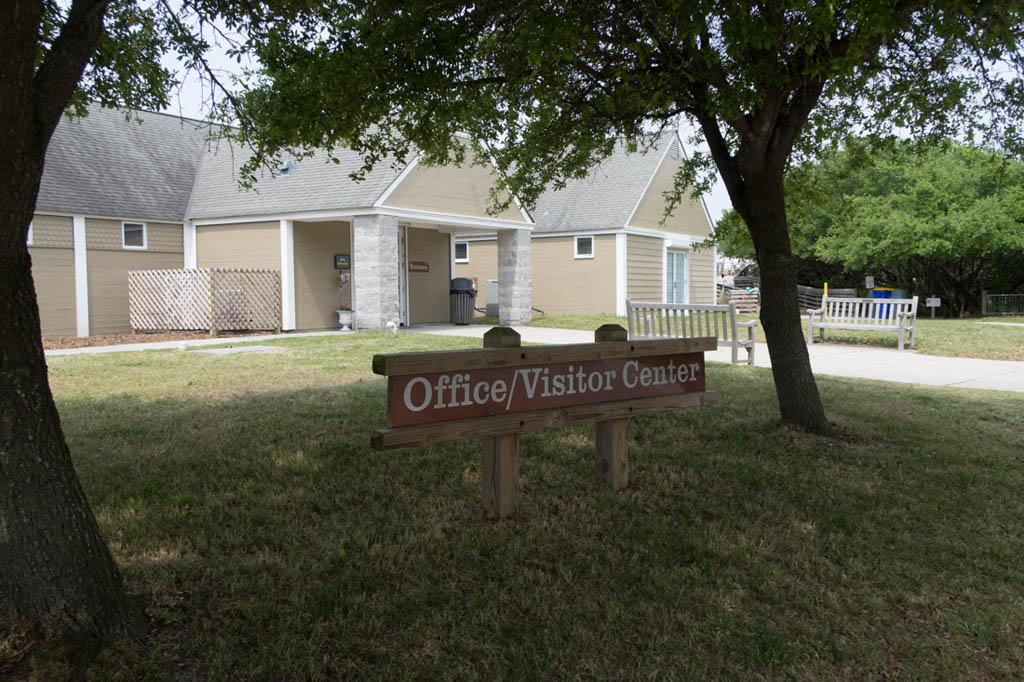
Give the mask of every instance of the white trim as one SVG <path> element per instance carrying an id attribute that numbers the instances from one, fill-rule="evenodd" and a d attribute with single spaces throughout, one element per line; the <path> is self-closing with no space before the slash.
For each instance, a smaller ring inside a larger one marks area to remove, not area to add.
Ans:
<path id="1" fill-rule="evenodd" d="M 450 260 L 449 264 L 450 268 L 450 279 L 455 277 L 456 268 L 455 249 L 455 238 L 454 234 L 449 234 L 450 250 Z M 468 255 L 468 243 L 467 245 L 467 257 Z"/>
<path id="2" fill-rule="evenodd" d="M 532 232 L 531 238 L 562 238 L 566 237 L 615 235 L 622 234 L 668 239 L 691 245 L 704 241 L 708 237 L 699 237 L 682 233 L 654 230 L 643 228 L 627 227 L 629 228 L 617 228 L 608 230 L 581 232 Z M 497 238 L 495 234 L 474 235 L 470 234 L 457 234 L 458 241 L 491 241 Z"/>
<path id="3" fill-rule="evenodd" d="M 595 257 L 596 241 L 593 234 L 586 234 L 588 235 L 573 236 L 573 249 L 574 259 L 592 259 Z M 591 249 L 589 254 L 581 254 L 579 251 L 579 243 L 581 239 L 590 239 Z"/>
<path id="4" fill-rule="evenodd" d="M 33 229 L 33 222 L 35 221 L 30 221 L 28 229 L 27 237 L 26 242 L 26 246 L 33 246 L 33 236 L 34 238 Z"/>
<path id="5" fill-rule="evenodd" d="M 624 232 L 615 234 L 616 250 L 616 316 L 625 316 L 627 313 L 626 305 L 627 293 L 627 236 Z"/>
<path id="6" fill-rule="evenodd" d="M 458 264 L 467 264 L 470 262 L 469 258 L 468 245 L 469 245 L 468 241 L 461 239 L 455 242 L 454 235 L 452 235 L 452 253 L 453 263 Z M 457 251 L 456 247 L 460 244 L 466 245 L 466 254 L 465 258 L 459 259 L 457 256 Z"/>
<path id="7" fill-rule="evenodd" d="M 121 221 L 122 241 L 122 249 L 127 250 L 135 250 L 137 251 L 148 250 L 148 230 L 147 223 L 123 220 Z M 142 246 L 137 246 L 134 245 L 130 246 L 125 243 L 125 230 L 127 225 L 138 226 L 142 226 Z"/>
<path id="8" fill-rule="evenodd" d="M 296 326 L 294 251 L 293 221 L 283 218 L 280 222 L 281 283 L 282 307 L 282 330 L 294 330 Z"/>
<path id="9" fill-rule="evenodd" d="M 89 313 L 88 270 L 87 257 L 86 224 L 86 216 L 73 216 L 73 239 L 75 287 L 76 332 L 78 337 L 86 337 L 90 336 Z"/>
<path id="10" fill-rule="evenodd" d="M 197 233 L 195 225 L 190 223 L 185 223 L 183 226 L 183 267 L 190 269 L 197 269 Z"/>
<path id="11" fill-rule="evenodd" d="M 661 302 L 663 303 L 667 302 L 667 256 L 670 240 L 666 239 L 663 239 L 662 250 L 662 272 L 661 281 L 662 287 Z"/>
<path id="12" fill-rule="evenodd" d="M 398 248 L 399 310 L 399 325 L 409 327 L 411 318 L 409 292 L 410 286 L 408 265 L 409 261 L 408 252 L 408 226 L 400 223 L 397 227 L 398 235 Z"/>
<path id="13" fill-rule="evenodd" d="M 379 207 L 384 205 L 384 203 L 419 163 L 421 155 L 417 154 L 406 166 L 392 181 L 381 194 L 373 203 L 373 207 Z"/>
<path id="14" fill-rule="evenodd" d="M 635 214 L 646 195 L 646 194 L 665 159 L 672 145 L 670 141 L 666 146 L 657 165 L 645 184 L 644 188 L 637 200 L 633 208 L 625 222 L 625 227 L 629 226 Z"/>
<path id="15" fill-rule="evenodd" d="M 460 225 L 468 227 L 480 227 L 492 229 L 518 229 L 532 231 L 533 225 L 518 222 L 495 219 L 486 219 L 450 214 L 440 214 L 383 206 L 348 209 L 341 211 L 312 211 L 265 215 L 235 216 L 225 218 L 205 219 L 196 219 L 192 221 L 195 226 L 204 226 L 242 223 L 275 222 L 282 220 L 302 221 L 339 219 L 367 215 L 387 215 L 401 220 L 448 225 Z"/>
<path id="16" fill-rule="evenodd" d="M 79 214 L 67 212 L 59 212 L 51 210 L 37 210 L 33 214 L 45 216 L 70 217 L 80 216 L 87 219 L 95 219 L 130 222 L 141 223 L 155 223 L 176 225 L 182 223 L 183 218 L 160 218 L 117 215 Z"/>

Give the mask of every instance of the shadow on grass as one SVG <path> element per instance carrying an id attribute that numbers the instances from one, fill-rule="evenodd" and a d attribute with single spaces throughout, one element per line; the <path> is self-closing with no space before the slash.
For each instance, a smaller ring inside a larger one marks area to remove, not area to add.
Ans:
<path id="1" fill-rule="evenodd" d="M 522 438 L 522 514 L 513 521 L 492 524 L 480 512 L 479 446 L 472 442 L 381 454 L 368 448 L 371 431 L 384 423 L 381 384 L 238 395 L 227 400 L 143 401 L 64 398 L 59 405 L 83 484 L 131 584 L 148 601 L 155 628 L 147 641 L 110 650 L 94 671 L 95 679 L 565 679 L 637 679 L 660 675 L 675 679 L 863 679 L 910 670 L 928 679 L 955 679 L 967 668 L 986 678 L 1011 678 L 1024 662 L 1016 637 L 1024 625 L 1018 598 L 1024 567 L 1020 402 L 994 400 L 990 394 L 927 392 L 842 380 L 820 382 L 830 415 L 861 439 L 850 446 L 778 427 L 769 372 L 717 365 L 709 368 L 709 383 L 723 392 L 718 408 L 632 419 L 630 426 L 631 486 L 617 494 L 594 482 L 590 430 L 582 427 L 533 433 Z"/>

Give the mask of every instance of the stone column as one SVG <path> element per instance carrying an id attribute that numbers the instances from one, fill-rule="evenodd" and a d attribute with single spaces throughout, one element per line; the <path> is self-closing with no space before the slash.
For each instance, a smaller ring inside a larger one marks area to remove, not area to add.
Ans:
<path id="1" fill-rule="evenodd" d="M 524 230 L 513 229 L 497 231 L 498 251 L 499 309 L 499 320 L 502 327 L 528 323 L 532 318 L 531 305 L 531 268 L 530 264 L 531 246 L 531 232 Z"/>
<path id="2" fill-rule="evenodd" d="M 394 216 L 378 215 L 354 216 L 353 226 L 354 240 L 352 259 L 354 287 L 353 296 L 356 330 L 385 330 L 388 322 L 399 323 L 399 277 L 398 220 Z"/>

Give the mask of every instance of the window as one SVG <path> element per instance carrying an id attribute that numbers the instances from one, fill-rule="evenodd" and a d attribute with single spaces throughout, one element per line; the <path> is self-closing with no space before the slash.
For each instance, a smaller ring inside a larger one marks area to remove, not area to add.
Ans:
<path id="1" fill-rule="evenodd" d="M 455 263 L 469 263 L 468 254 L 468 242 L 456 242 L 454 246 L 455 252 Z"/>
<path id="2" fill-rule="evenodd" d="M 592 236 L 588 236 L 586 237 L 576 237 L 574 241 L 575 245 L 574 250 L 574 257 L 577 259 L 590 259 L 594 258 L 594 245 Z"/>
<path id="3" fill-rule="evenodd" d="M 124 222 L 122 225 L 123 248 L 128 249 L 147 249 L 147 232 L 145 223 L 140 223 Z"/>
<path id="4" fill-rule="evenodd" d="M 33 224 L 31 221 L 28 230 L 27 239 L 26 243 L 28 246 L 32 246 L 34 237 L 33 232 Z"/>

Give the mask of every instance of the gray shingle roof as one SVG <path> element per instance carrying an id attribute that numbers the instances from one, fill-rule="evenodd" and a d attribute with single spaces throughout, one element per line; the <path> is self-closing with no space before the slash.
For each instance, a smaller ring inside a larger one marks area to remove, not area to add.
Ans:
<path id="1" fill-rule="evenodd" d="M 73 120 L 61 119 L 48 147 L 36 210 L 181 222 L 184 218 L 208 124 L 171 115 L 146 112 L 131 112 L 132 120 L 126 120 L 124 112 L 90 105 L 87 118 Z"/>
<path id="2" fill-rule="evenodd" d="M 211 144 L 201 163 L 189 211 L 189 219 L 199 219 L 281 214 L 299 211 L 338 210 L 371 206 L 401 171 L 393 168 L 388 160 L 381 161 L 361 182 L 353 182 L 348 174 L 362 166 L 361 156 L 350 150 L 335 150 L 334 154 L 340 163 L 331 162 L 326 151 L 318 151 L 312 156 L 295 163 L 294 169 L 286 175 L 273 176 L 268 170 L 260 172 L 253 190 L 239 190 L 237 169 L 251 156 L 249 151 L 222 139 Z"/>
<path id="3" fill-rule="evenodd" d="M 546 191 L 538 199 L 532 215 L 536 223 L 535 232 L 585 231 L 620 228 L 624 226 L 633 209 L 641 197 L 665 152 L 665 144 L 673 145 L 669 152 L 679 154 L 675 131 L 665 131 L 656 140 L 653 148 L 632 154 L 627 153 L 625 144 L 620 142 L 612 154 L 582 179 L 568 181 L 563 189 Z"/>

